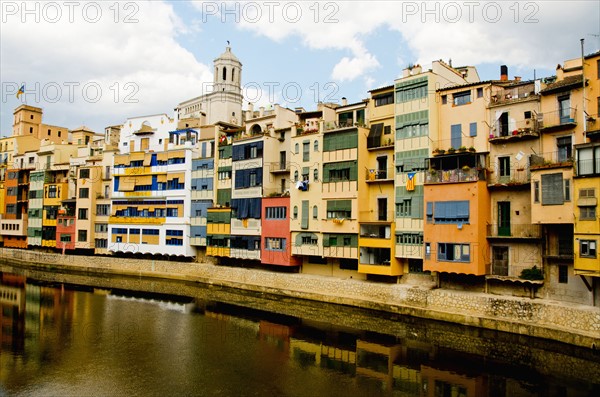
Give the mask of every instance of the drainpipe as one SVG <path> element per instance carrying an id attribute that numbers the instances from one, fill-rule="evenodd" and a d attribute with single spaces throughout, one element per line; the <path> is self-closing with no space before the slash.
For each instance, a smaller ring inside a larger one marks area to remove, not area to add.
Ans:
<path id="1" fill-rule="evenodd" d="M 583 117 L 582 121 L 583 125 L 584 143 L 587 130 L 586 107 L 586 99 L 585 90 L 586 82 L 584 70 L 585 65 L 584 50 L 584 38 L 580 39 L 581 45 L 581 49 L 582 71 L 582 88 L 583 105 L 582 107 Z"/>

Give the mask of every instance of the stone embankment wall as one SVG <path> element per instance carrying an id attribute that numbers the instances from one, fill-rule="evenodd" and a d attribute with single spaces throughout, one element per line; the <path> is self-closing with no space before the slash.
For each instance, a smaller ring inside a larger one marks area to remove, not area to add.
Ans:
<path id="1" fill-rule="evenodd" d="M 115 274 L 191 281 L 273 294 L 397 313 L 549 339 L 590 348 L 600 348 L 600 308 L 539 299 L 533 299 L 440 289 L 434 289 L 430 286 L 399 284 L 387 284 L 302 274 L 279 273 L 262 270 L 218 266 L 210 264 L 116 258 L 110 257 L 64 255 L 3 248 L 0 252 L 0 259 L 9 264 L 18 264 L 53 271 L 80 272 L 92 274 Z"/>

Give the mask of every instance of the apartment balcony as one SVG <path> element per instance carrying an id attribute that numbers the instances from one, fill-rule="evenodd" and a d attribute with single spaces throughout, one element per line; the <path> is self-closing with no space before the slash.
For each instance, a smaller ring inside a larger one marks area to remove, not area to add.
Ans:
<path id="1" fill-rule="evenodd" d="M 312 125 L 300 124 L 294 127 L 296 132 L 294 136 L 302 136 L 307 135 L 316 134 L 320 132 L 320 127 L 317 125 Z"/>
<path id="2" fill-rule="evenodd" d="M 504 172 L 500 172 L 500 170 L 495 170 L 487 175 L 488 187 L 491 190 L 510 189 L 529 188 L 531 177 L 529 169 L 524 168 L 516 168 L 510 169 Z"/>
<path id="3" fill-rule="evenodd" d="M 474 169 L 470 168 L 463 168 L 459 169 L 439 170 L 430 169 L 425 175 L 425 184 L 451 183 L 480 181 L 486 179 L 485 174 L 485 170 Z"/>
<path id="4" fill-rule="evenodd" d="M 206 246 L 206 238 L 204 237 L 191 237 L 190 240 L 190 245 L 195 246 Z"/>
<path id="5" fill-rule="evenodd" d="M 230 252 L 229 257 L 234 258 L 249 260 L 260 260 L 261 256 L 261 251 L 259 250 L 253 250 L 238 248 L 230 248 Z"/>
<path id="6" fill-rule="evenodd" d="M 324 246 L 323 249 L 323 257 L 342 258 L 358 258 L 358 248 L 349 246 Z"/>
<path id="7" fill-rule="evenodd" d="M 542 232 L 541 225 L 537 224 L 488 224 L 486 227 L 486 235 L 488 239 L 526 240 L 539 240 L 542 236 Z"/>
<path id="8" fill-rule="evenodd" d="M 424 248 L 423 244 L 396 244 L 395 249 L 395 257 L 400 258 L 423 259 L 424 252 Z"/>
<path id="9" fill-rule="evenodd" d="M 489 141 L 492 144 L 502 144 L 512 142 L 518 142 L 537 139 L 539 138 L 539 130 L 537 121 L 533 119 L 525 119 L 512 124 L 499 122 L 490 130 Z"/>
<path id="10" fill-rule="evenodd" d="M 336 130 L 354 128 L 359 126 L 364 127 L 364 123 L 355 123 L 351 120 L 347 120 L 349 121 L 341 122 L 332 121 L 324 122 L 323 125 L 323 132 L 333 131 Z"/>
<path id="11" fill-rule="evenodd" d="M 577 108 L 567 108 L 543 113 L 538 115 L 539 130 L 543 133 L 546 132 L 553 132 L 571 129 L 577 127 L 577 117 L 576 119 Z"/>
<path id="12" fill-rule="evenodd" d="M 394 171 L 395 171 L 394 167 L 390 167 L 386 169 L 379 169 L 375 168 L 366 170 L 366 183 L 379 183 L 394 182 Z"/>
<path id="13" fill-rule="evenodd" d="M 269 162 L 264 165 L 268 165 L 269 169 L 269 173 L 270 172 L 274 174 L 286 174 L 290 172 L 290 162 Z"/>
<path id="14" fill-rule="evenodd" d="M 166 218 L 162 217 L 155 218 L 145 217 L 138 217 L 116 216 L 109 216 L 109 224 L 134 224 L 157 225 L 161 225 L 165 223 Z"/>
<path id="15" fill-rule="evenodd" d="M 23 215 L 23 219 L 0 219 L 0 235 L 9 236 L 27 236 L 28 220 L 27 215 Z"/>
<path id="16" fill-rule="evenodd" d="M 261 227 L 261 219 L 255 219 L 251 218 L 247 219 L 243 219 L 231 218 L 230 225 L 231 225 L 230 232 L 231 234 L 240 235 L 245 235 L 260 236 L 262 228 Z"/>
<path id="17" fill-rule="evenodd" d="M 572 152 L 570 147 L 554 152 L 543 153 L 538 155 L 531 155 L 530 166 L 531 171 L 550 168 L 554 168 L 573 167 L 574 160 L 573 157 Z"/>

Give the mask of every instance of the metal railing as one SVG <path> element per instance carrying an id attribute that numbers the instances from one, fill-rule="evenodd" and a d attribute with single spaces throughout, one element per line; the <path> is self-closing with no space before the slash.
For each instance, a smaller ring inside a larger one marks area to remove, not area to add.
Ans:
<path id="1" fill-rule="evenodd" d="M 501 237 L 524 238 L 541 238 L 541 225 L 531 224 L 510 224 L 506 225 L 493 223 L 486 225 L 486 235 L 489 237 Z"/>
<path id="2" fill-rule="evenodd" d="M 394 175 L 395 167 L 390 167 L 386 169 L 379 169 L 375 168 L 371 169 L 366 169 L 366 181 L 386 180 L 393 179 Z"/>
<path id="3" fill-rule="evenodd" d="M 530 137 L 534 138 L 539 137 L 538 124 L 537 120 L 533 119 L 524 119 L 526 120 L 521 120 L 514 123 L 503 123 L 498 121 L 490 128 L 489 139 L 490 142 L 500 142 L 513 139 L 526 137 Z"/>
<path id="4" fill-rule="evenodd" d="M 564 125 L 577 123 L 577 108 L 570 107 L 549 112 L 542 113 L 538 115 L 539 127 L 542 128 L 547 128 Z"/>
<path id="5" fill-rule="evenodd" d="M 570 147 L 558 151 L 543 153 L 536 155 L 531 155 L 530 165 L 532 169 L 537 168 L 542 168 L 548 166 L 564 165 L 565 166 L 572 166 L 574 161 L 572 148 Z"/>
<path id="6" fill-rule="evenodd" d="M 501 170 L 497 169 L 493 172 L 489 174 L 487 179 L 489 185 L 518 185 L 530 183 L 531 179 L 530 172 L 528 168 L 523 167 L 521 168 L 512 168 L 508 170 L 508 173 L 502 174 Z"/>
<path id="7" fill-rule="evenodd" d="M 462 168 L 464 169 L 436 170 L 431 169 L 425 172 L 425 183 L 444 183 L 467 182 L 485 180 L 485 171 L 474 168 Z"/>

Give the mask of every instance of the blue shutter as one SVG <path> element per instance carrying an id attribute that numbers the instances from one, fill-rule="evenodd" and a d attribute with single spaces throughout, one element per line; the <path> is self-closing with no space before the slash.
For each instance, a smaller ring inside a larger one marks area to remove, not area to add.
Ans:
<path id="1" fill-rule="evenodd" d="M 461 142 L 461 124 L 451 125 L 451 147 L 455 148 L 456 149 L 462 146 Z"/>
<path id="2" fill-rule="evenodd" d="M 206 142 L 203 142 L 201 146 L 201 156 L 202 158 L 206 157 Z"/>
<path id="3" fill-rule="evenodd" d="M 426 215 L 429 216 L 433 216 L 433 202 L 427 202 Z"/>
<path id="4" fill-rule="evenodd" d="M 477 136 L 477 123 L 475 122 L 471 123 L 470 122 L 469 128 L 470 126 L 470 136 L 473 137 Z"/>
<path id="5" fill-rule="evenodd" d="M 460 201 L 459 203 L 458 201 L 457 212 L 457 216 L 460 218 L 469 218 L 469 201 Z"/>

